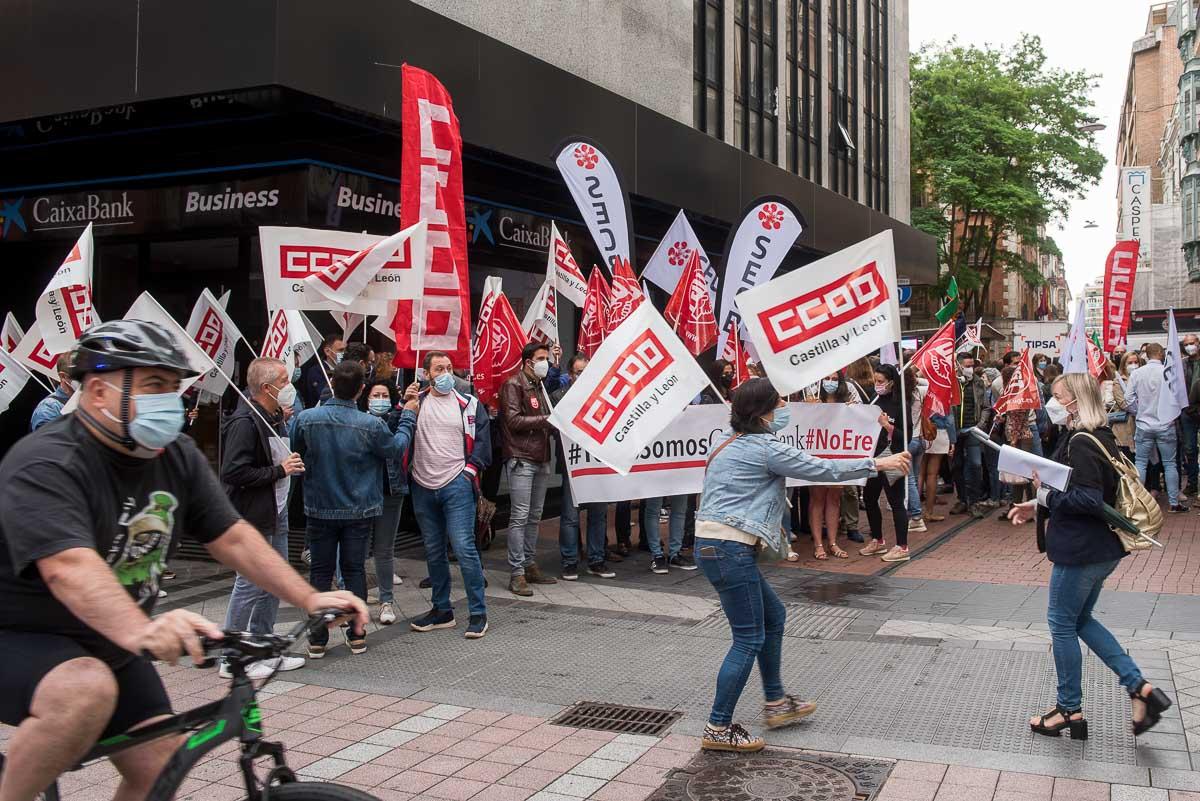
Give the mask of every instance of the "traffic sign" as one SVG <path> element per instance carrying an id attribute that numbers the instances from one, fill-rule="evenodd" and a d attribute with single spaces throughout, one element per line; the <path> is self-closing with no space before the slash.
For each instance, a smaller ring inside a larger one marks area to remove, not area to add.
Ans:
<path id="1" fill-rule="evenodd" d="M 912 295 L 912 287 L 907 285 L 898 286 L 899 295 L 898 300 L 901 305 L 907 304 Z"/>

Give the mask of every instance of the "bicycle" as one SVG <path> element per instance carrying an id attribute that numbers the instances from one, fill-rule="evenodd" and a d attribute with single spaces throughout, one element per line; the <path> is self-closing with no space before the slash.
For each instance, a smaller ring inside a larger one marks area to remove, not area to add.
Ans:
<path id="1" fill-rule="evenodd" d="M 375 797 L 355 789 L 327 783 L 299 781 L 284 761 L 284 745 L 263 740 L 262 717 L 253 683 L 246 675 L 246 668 L 258 660 L 279 658 L 299 639 L 344 615 L 340 610 L 326 610 L 309 618 L 286 635 L 258 635 L 228 631 L 219 639 L 202 638 L 207 660 L 197 667 L 211 668 L 219 657 L 228 661 L 232 677 L 229 694 L 223 699 L 171 717 L 141 729 L 101 740 L 81 760 L 75 769 L 169 735 L 194 732 L 173 755 L 153 785 L 146 801 L 167 801 L 173 797 L 188 774 L 205 754 L 236 737 L 241 743 L 240 767 L 245 782 L 248 801 L 379 801 Z M 255 759 L 270 757 L 274 763 L 260 787 L 254 768 Z M 56 781 L 41 794 L 41 801 L 61 801 Z M 0 773 L 5 762 L 0 754 Z"/>

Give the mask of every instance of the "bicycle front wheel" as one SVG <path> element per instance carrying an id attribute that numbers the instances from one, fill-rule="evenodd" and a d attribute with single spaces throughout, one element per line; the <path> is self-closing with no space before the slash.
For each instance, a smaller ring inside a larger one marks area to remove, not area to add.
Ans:
<path id="1" fill-rule="evenodd" d="M 357 789 L 329 783 L 313 782 L 291 782 L 270 787 L 265 796 L 270 801 L 379 801 L 376 797 Z"/>

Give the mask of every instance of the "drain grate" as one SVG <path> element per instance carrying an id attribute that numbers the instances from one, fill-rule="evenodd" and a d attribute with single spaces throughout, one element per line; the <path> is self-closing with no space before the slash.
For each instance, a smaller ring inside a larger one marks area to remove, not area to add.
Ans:
<path id="1" fill-rule="evenodd" d="M 591 702 L 579 702 L 563 712 L 551 722 L 556 725 L 612 732 L 656 736 L 660 736 L 676 721 L 682 716 L 683 712 Z"/>

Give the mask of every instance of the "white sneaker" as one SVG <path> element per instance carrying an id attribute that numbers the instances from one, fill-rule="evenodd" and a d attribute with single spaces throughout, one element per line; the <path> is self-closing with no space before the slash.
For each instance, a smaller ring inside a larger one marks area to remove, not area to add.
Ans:
<path id="1" fill-rule="evenodd" d="M 227 662 L 221 661 L 219 667 L 218 672 L 218 676 L 223 679 L 232 679 L 232 672 Z"/>
<path id="2" fill-rule="evenodd" d="M 251 665 L 246 672 L 247 677 L 253 680 L 262 680 L 268 678 L 277 672 L 285 672 L 303 667 L 305 660 L 299 657 L 282 657 L 277 659 L 264 660 Z"/>
<path id="3" fill-rule="evenodd" d="M 403 578 L 398 575 L 393 574 L 393 581 L 394 585 L 398 586 L 403 584 Z"/>
<path id="4" fill-rule="evenodd" d="M 927 532 L 927 525 L 923 518 L 917 518 L 909 521 L 908 531 L 913 532 Z"/>
<path id="5" fill-rule="evenodd" d="M 396 622 L 397 617 L 395 613 L 393 604 L 390 602 L 384 602 L 381 606 L 379 617 L 379 623 L 382 625 L 390 625 Z"/>
<path id="6" fill-rule="evenodd" d="M 165 590 L 160 589 L 158 592 L 157 596 L 159 599 L 166 598 L 167 594 Z"/>

